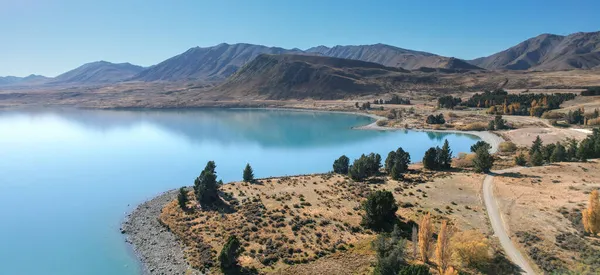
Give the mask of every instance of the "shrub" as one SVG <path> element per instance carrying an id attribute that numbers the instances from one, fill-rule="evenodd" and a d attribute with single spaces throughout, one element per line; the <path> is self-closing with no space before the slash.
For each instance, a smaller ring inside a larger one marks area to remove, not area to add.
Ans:
<path id="1" fill-rule="evenodd" d="M 398 273 L 398 275 L 431 275 L 431 273 L 428 266 L 419 264 L 415 264 L 413 265 L 409 265 L 402 268 Z"/>
<path id="2" fill-rule="evenodd" d="M 542 114 L 542 118 L 547 119 L 563 119 L 565 116 L 565 114 L 557 112 L 553 112 L 547 111 Z"/>
<path id="3" fill-rule="evenodd" d="M 445 120 L 443 114 L 439 113 L 441 114 L 435 115 L 429 115 L 426 120 L 426 123 L 429 124 L 445 124 Z"/>
<path id="4" fill-rule="evenodd" d="M 383 120 L 378 120 L 376 123 L 377 126 L 382 127 L 387 125 L 387 121 Z"/>
<path id="5" fill-rule="evenodd" d="M 476 155 L 474 154 L 472 154 L 460 153 L 458 157 L 458 158 L 453 161 L 454 166 L 460 168 L 468 168 L 473 167 L 473 159 L 474 159 Z"/>
<path id="6" fill-rule="evenodd" d="M 474 123 L 470 123 L 457 128 L 460 130 L 465 131 L 483 131 L 487 130 L 488 126 L 488 123 L 484 122 L 472 122 Z"/>
<path id="7" fill-rule="evenodd" d="M 396 222 L 396 213 L 398 207 L 392 193 L 389 191 L 383 191 L 379 190 L 370 194 L 363 205 L 364 213 L 361 224 L 366 227 L 376 231 L 389 230 Z"/>
<path id="8" fill-rule="evenodd" d="M 495 124 L 493 120 L 489 121 L 487 128 L 488 131 L 492 131 L 495 130 Z"/>
<path id="9" fill-rule="evenodd" d="M 594 118 L 592 119 L 588 119 L 587 121 L 587 125 L 592 126 L 600 125 L 600 118 Z"/>
<path id="10" fill-rule="evenodd" d="M 523 153 L 518 154 L 520 155 L 515 156 L 515 160 L 514 161 L 515 165 L 521 166 L 525 166 L 527 163 L 527 161 Z"/>
<path id="11" fill-rule="evenodd" d="M 484 141 L 478 141 L 478 142 L 471 146 L 470 148 L 471 152 L 475 153 L 480 147 L 484 147 L 485 149 L 489 151 L 491 149 L 491 145 L 488 143 Z"/>
<path id="12" fill-rule="evenodd" d="M 405 245 L 405 241 L 392 233 L 391 237 L 386 234 L 380 234 L 371 244 L 372 248 L 376 251 L 377 257 L 377 262 L 374 269 L 373 274 L 380 275 L 396 275 L 401 267 L 404 263 Z M 397 229 L 397 225 L 394 230 L 395 232 Z"/>
<path id="13" fill-rule="evenodd" d="M 499 144 L 499 151 L 502 152 L 512 152 L 516 151 L 517 147 L 513 142 L 507 141 L 509 142 L 503 142 Z"/>
<path id="14" fill-rule="evenodd" d="M 453 256 L 455 259 L 465 266 L 470 267 L 484 266 L 491 261 L 490 252 L 490 247 L 487 238 L 482 234 L 476 230 L 470 230 L 457 233 L 452 237 Z"/>

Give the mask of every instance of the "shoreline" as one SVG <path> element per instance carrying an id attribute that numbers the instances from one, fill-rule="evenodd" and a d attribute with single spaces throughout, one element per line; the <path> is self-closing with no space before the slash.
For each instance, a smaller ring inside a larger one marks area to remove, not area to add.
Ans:
<path id="1" fill-rule="evenodd" d="M 184 258 L 182 246 L 176 236 L 173 234 L 158 221 L 158 217 L 165 205 L 177 197 L 177 188 L 159 194 L 140 204 L 130 213 L 126 215 L 121 227 L 121 231 L 125 236 L 125 242 L 130 245 L 141 267 L 142 274 L 203 274 L 199 271 L 191 268 Z M 351 128 L 357 130 L 367 130 L 390 131 L 407 130 L 425 132 L 438 132 L 473 135 L 488 143 L 493 147 L 489 150 L 494 154 L 498 149 L 499 144 L 505 140 L 501 137 L 489 131 L 478 132 L 471 131 L 416 129 L 409 129 L 382 127 L 375 124 L 380 120 L 388 119 L 374 114 L 358 112 L 320 110 L 297 108 L 230 108 L 234 109 L 248 109 L 271 110 L 306 112 L 316 112 L 366 116 L 376 120 L 369 124 Z"/>
<path id="2" fill-rule="evenodd" d="M 401 130 L 423 132 L 453 133 L 454 134 L 463 134 L 475 136 L 486 142 L 491 145 L 490 153 L 497 153 L 500 144 L 506 140 L 498 135 L 492 132 L 488 131 L 470 131 L 448 130 L 422 129 L 414 128 L 416 129 L 397 128 L 381 126 L 377 125 L 378 120 L 384 121 L 388 119 L 386 118 L 372 114 L 364 113 L 358 113 L 358 112 L 354 114 L 360 115 L 360 114 L 368 116 L 376 119 L 377 120 L 367 125 L 359 126 L 352 129 L 359 130 L 367 130 L 390 131 L 396 131 Z"/>
<path id="3" fill-rule="evenodd" d="M 121 232 L 125 237 L 125 241 L 132 250 L 134 255 L 138 262 L 142 274 L 202 274 L 200 271 L 192 269 L 186 261 L 183 253 L 183 249 L 181 244 L 177 237 L 161 224 L 158 219 L 163 207 L 177 197 L 178 189 L 174 189 L 159 194 L 148 200 L 140 204 L 130 213 L 125 218 L 121 226 Z"/>

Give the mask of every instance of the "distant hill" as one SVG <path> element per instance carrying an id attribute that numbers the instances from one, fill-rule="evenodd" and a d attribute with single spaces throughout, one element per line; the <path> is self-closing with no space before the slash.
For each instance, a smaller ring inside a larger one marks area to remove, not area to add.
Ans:
<path id="1" fill-rule="evenodd" d="M 375 94 L 388 91 L 382 83 L 386 77 L 401 73 L 409 73 L 408 71 L 398 68 L 387 67 L 380 64 L 356 60 L 309 55 L 294 55 L 290 54 L 278 55 L 261 54 L 239 70 L 224 83 L 215 89 L 222 96 L 234 98 L 288 99 L 301 99 L 305 98 L 322 99 L 334 99 L 363 94 Z"/>
<path id="2" fill-rule="evenodd" d="M 10 86 L 31 85 L 35 85 L 42 84 L 48 82 L 51 78 L 39 75 L 33 75 L 33 74 L 26 77 L 18 77 L 12 76 L 0 77 L 0 86 Z"/>
<path id="3" fill-rule="evenodd" d="M 192 48 L 181 54 L 168 59 L 141 72 L 132 78 L 133 80 L 148 81 L 166 81 L 189 80 L 201 79 L 204 80 L 223 80 L 234 73 L 242 66 L 253 59 L 260 54 L 302 53 L 297 49 L 289 50 L 276 47 L 268 47 L 260 45 L 246 44 L 229 44 L 223 43 L 215 46 L 202 48 L 198 47 Z"/>
<path id="4" fill-rule="evenodd" d="M 348 46 L 337 46 L 330 48 L 324 46 L 320 46 L 308 49 L 307 52 L 317 53 L 326 56 L 358 60 L 378 63 L 390 67 L 397 67 L 412 70 L 424 67 L 434 68 L 455 69 L 476 70 L 481 68 L 456 58 L 439 56 L 431 53 L 409 50 L 388 45 L 382 44 L 376 44 L 372 45 Z"/>
<path id="5" fill-rule="evenodd" d="M 590 69 L 600 66 L 600 32 L 594 32 L 584 33 L 580 32 L 565 36 L 549 34 L 543 34 L 525 41 L 515 46 L 487 57 L 479 58 L 469 61 L 472 64 L 487 69 L 528 70 L 532 69 L 537 70 L 557 70 L 580 69 Z"/>
<path id="6" fill-rule="evenodd" d="M 69 84 L 73 83 L 88 84 L 115 83 L 129 79 L 143 70 L 144 68 L 140 66 L 129 64 L 131 63 L 121 63 L 117 64 L 104 61 L 96 61 L 98 62 L 87 63 L 77 68 L 62 74 L 52 79 L 51 84 Z"/>

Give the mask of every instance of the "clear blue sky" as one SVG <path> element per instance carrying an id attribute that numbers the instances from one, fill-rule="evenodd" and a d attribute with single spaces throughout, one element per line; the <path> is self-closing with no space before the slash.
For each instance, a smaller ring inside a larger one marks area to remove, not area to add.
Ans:
<path id="1" fill-rule="evenodd" d="M 408 49 L 420 50 L 442 55 L 470 59 L 495 53 L 541 33 L 567 34 L 582 31 L 600 31 L 600 1 L 596 0 L 517 0 L 490 1 L 484 0 L 440 0 L 391 1 L 324 0 L 135 0 L 0 0 L 0 76 L 10 75 L 23 76 L 33 73 L 54 76 L 88 62 L 103 60 L 114 62 L 126 62 L 146 66 L 152 65 L 195 46 L 210 46 L 223 42 L 231 43 L 242 42 L 301 49 L 319 45 L 337 45 L 385 43 Z"/>

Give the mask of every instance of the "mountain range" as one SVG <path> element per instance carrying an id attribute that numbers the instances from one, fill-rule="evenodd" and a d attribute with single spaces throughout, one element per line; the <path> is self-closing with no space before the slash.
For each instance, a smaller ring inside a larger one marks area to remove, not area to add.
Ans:
<path id="1" fill-rule="evenodd" d="M 600 69 L 600 32 L 589 33 L 576 33 L 566 36 L 543 34 L 522 42 L 515 46 L 492 55 L 471 60 L 463 60 L 452 57 L 445 57 L 430 53 L 405 49 L 383 44 L 351 46 L 336 46 L 332 47 L 318 46 L 305 50 L 274 47 L 241 43 L 237 44 L 228 44 L 224 43 L 211 47 L 195 47 L 155 65 L 146 68 L 126 63 L 117 64 L 104 61 L 89 63 L 53 78 L 34 75 L 22 78 L 16 77 L 0 77 L 0 85 L 37 85 L 102 84 L 129 81 L 206 81 L 222 83 L 260 55 L 287 55 L 283 59 L 290 65 L 303 60 L 308 56 L 318 56 L 326 58 L 337 58 L 330 61 L 339 63 L 339 58 L 376 63 L 389 68 L 427 72 L 443 72 L 448 73 L 470 71 L 493 70 L 557 70 L 580 69 Z M 299 55 L 304 57 L 292 58 L 288 55 Z M 262 72 L 272 72 L 276 67 Z M 258 69 L 254 63 L 251 68 Z M 278 69 L 289 69 L 279 66 Z M 320 59 L 319 64 L 325 62 Z"/>
<path id="2" fill-rule="evenodd" d="M 490 70 L 496 70 L 500 69 L 509 70 L 557 70 L 580 69 L 591 69 L 600 66 L 600 32 L 594 32 L 584 33 L 580 32 L 565 36 L 549 34 L 543 34 L 520 43 L 510 48 L 487 57 L 479 58 L 469 61 L 472 64 Z"/>

